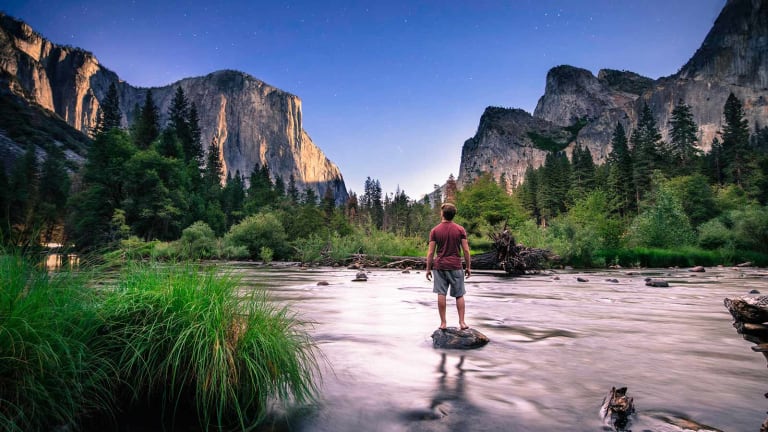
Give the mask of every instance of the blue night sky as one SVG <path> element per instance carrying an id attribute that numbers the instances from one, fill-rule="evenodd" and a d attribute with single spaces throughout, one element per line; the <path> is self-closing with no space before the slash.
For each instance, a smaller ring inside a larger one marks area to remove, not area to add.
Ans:
<path id="1" fill-rule="evenodd" d="M 653 78 L 673 74 L 695 53 L 723 6 L 726 0 L 575 0 L 287 1 L 239 1 L 87 0 L 5 0 L 0 9 L 28 23 L 52 42 L 80 47 L 93 52 L 99 61 L 133 86 L 159 86 L 222 69 L 237 69 L 302 98 L 304 127 L 315 142 L 342 171 L 348 188 L 361 194 L 366 176 L 380 180 L 385 193 L 401 188 L 414 200 L 458 173 L 462 144 L 475 133 L 482 112 L 488 106 L 519 107 L 531 113 L 544 90 L 546 73 L 551 68 L 564 63 L 597 72 L 602 68 L 629 70 Z"/>

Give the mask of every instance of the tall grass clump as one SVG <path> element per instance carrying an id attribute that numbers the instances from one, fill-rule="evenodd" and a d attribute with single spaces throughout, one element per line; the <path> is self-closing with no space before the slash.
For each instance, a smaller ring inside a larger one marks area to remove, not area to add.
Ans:
<path id="1" fill-rule="evenodd" d="M 203 429 L 235 428 L 247 431 L 263 419 L 268 403 L 276 401 L 303 403 L 311 400 L 316 393 L 317 366 L 313 343 L 301 327 L 301 322 L 285 307 L 277 306 L 268 299 L 264 291 L 239 292 L 237 279 L 230 276 L 217 274 L 215 269 L 204 270 L 190 265 L 163 266 L 156 264 L 133 264 L 121 275 L 112 294 L 107 297 L 103 306 L 104 320 L 112 325 L 103 341 L 105 348 L 115 354 L 120 377 L 131 386 L 129 395 L 134 403 L 160 403 L 165 421 L 178 422 L 193 411 Z"/>
<path id="2" fill-rule="evenodd" d="M 3 254 L 0 260 L 0 431 L 52 430 L 57 427 L 76 428 L 83 416 L 99 411 L 109 411 L 111 404 L 110 384 L 113 370 L 109 362 L 91 348 L 91 342 L 98 333 L 99 326 L 91 290 L 86 290 L 81 277 L 65 271 L 49 273 L 19 254 Z"/>

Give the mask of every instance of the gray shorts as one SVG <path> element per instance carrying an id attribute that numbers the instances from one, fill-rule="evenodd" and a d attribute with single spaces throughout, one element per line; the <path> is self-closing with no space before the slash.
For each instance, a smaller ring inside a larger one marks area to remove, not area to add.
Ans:
<path id="1" fill-rule="evenodd" d="M 431 270 L 434 278 L 433 287 L 433 292 L 442 295 L 446 295 L 448 292 L 448 288 L 450 285 L 450 295 L 457 298 L 465 295 L 464 276 L 464 270 Z"/>

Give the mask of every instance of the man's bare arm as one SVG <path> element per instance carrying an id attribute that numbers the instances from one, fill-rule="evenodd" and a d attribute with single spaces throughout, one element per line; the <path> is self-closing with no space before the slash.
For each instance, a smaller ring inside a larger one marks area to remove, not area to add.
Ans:
<path id="1" fill-rule="evenodd" d="M 466 278 L 469 278 L 471 274 L 471 261 L 469 244 L 467 239 L 462 239 L 461 245 L 466 265 L 465 272 Z"/>
<path id="2" fill-rule="evenodd" d="M 435 252 L 436 245 L 436 241 L 430 241 L 429 243 L 427 256 L 426 259 L 426 276 L 427 280 L 431 280 L 431 273 L 433 257 Z"/>

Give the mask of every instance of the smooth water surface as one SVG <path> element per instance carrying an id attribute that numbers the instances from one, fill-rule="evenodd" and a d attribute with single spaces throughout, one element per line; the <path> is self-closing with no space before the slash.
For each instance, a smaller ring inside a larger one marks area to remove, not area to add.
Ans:
<path id="1" fill-rule="evenodd" d="M 722 299 L 746 295 L 754 288 L 768 295 L 768 273 L 758 268 L 708 268 L 705 273 L 690 273 L 684 269 L 629 272 L 625 270 L 585 273 L 559 272 L 536 276 L 510 277 L 500 273 L 476 272 L 467 282 L 467 323 L 492 339 L 486 347 L 470 351 L 434 350 L 430 336 L 439 324 L 435 297 L 423 271 L 369 270 L 367 282 L 353 282 L 356 270 L 280 268 L 234 264 L 230 268 L 242 278 L 244 287 L 265 284 L 275 300 L 288 303 L 301 318 L 312 323 L 308 328 L 324 357 L 320 400 L 316 406 L 281 414 L 267 430 L 322 431 L 610 431 L 599 415 L 600 404 L 611 387 L 627 386 L 638 410 L 629 428 L 636 432 L 678 430 L 671 424 L 689 420 L 723 431 L 757 431 L 766 416 L 768 377 L 765 358 L 736 332 Z M 650 276 L 669 280 L 670 288 L 646 287 L 643 279 Z M 454 300 L 448 299 L 448 326 L 458 326 Z"/>

